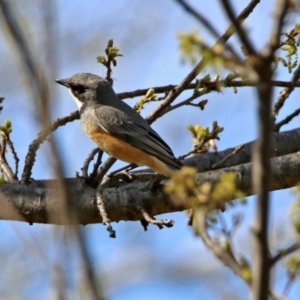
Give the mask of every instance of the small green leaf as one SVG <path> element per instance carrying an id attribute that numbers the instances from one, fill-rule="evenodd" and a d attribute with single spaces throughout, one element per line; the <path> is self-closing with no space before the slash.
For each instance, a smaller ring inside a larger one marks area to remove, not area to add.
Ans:
<path id="1" fill-rule="evenodd" d="M 2 131 L 5 135 L 9 135 L 12 131 L 12 124 L 11 120 L 7 119 L 8 120 L 5 120 L 4 126 L 0 126 L 0 131 Z"/>
<path id="2" fill-rule="evenodd" d="M 103 56 L 98 56 L 97 59 L 97 61 L 105 66 L 107 65 L 107 61 L 105 57 Z"/>

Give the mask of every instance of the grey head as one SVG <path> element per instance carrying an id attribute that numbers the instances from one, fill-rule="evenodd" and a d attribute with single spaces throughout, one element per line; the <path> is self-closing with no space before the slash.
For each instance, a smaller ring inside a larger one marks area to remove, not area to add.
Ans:
<path id="1" fill-rule="evenodd" d="M 99 76 L 89 73 L 78 73 L 69 78 L 65 79 L 56 80 L 56 82 L 68 88 L 69 92 L 76 103 L 79 110 L 85 102 L 89 102 L 89 101 L 98 103 L 103 104 L 107 104 L 117 98 L 109 82 L 103 78 Z"/>

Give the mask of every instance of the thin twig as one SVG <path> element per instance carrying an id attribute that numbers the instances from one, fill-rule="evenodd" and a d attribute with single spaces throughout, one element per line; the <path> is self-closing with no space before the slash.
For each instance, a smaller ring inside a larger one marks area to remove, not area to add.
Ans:
<path id="1" fill-rule="evenodd" d="M 200 95 L 196 95 L 194 92 L 194 94 L 185 100 L 180 102 L 181 103 L 178 103 L 174 105 L 170 105 L 165 111 L 165 113 L 168 113 L 176 109 L 185 105 L 189 105 L 191 102 L 199 97 L 200 97 Z"/>
<path id="2" fill-rule="evenodd" d="M 110 177 L 106 176 L 99 185 L 97 189 L 96 196 L 97 202 L 97 206 L 99 210 L 100 214 L 102 218 L 102 222 L 107 228 L 108 233 L 109 231 L 109 235 L 112 239 L 116 237 L 116 234 L 111 225 L 110 220 L 107 214 L 103 200 L 103 192 L 105 188 L 109 186 L 111 179 Z"/>
<path id="3" fill-rule="evenodd" d="M 100 166 L 102 162 L 102 157 L 104 153 L 102 150 L 100 150 L 97 157 L 96 161 L 93 167 L 93 169 L 90 175 L 90 177 L 94 178 L 96 177 Z"/>
<path id="4" fill-rule="evenodd" d="M 201 237 L 204 243 L 213 254 L 221 261 L 227 266 L 233 270 L 239 277 L 245 280 L 243 276 L 241 267 L 237 261 L 233 256 L 222 249 L 218 244 L 214 242 L 208 234 L 207 229 L 207 223 L 206 218 L 208 211 L 208 207 L 203 207 L 199 209 L 198 209 L 194 212 L 195 224 L 197 224 L 195 229 L 197 234 Z M 247 284 L 250 285 L 250 281 L 246 281 Z"/>
<path id="5" fill-rule="evenodd" d="M 278 6 L 275 12 L 276 16 L 273 17 L 278 21 L 274 23 L 273 35 L 272 33 L 271 37 L 268 57 L 273 61 L 274 59 L 274 54 L 277 49 L 281 46 L 280 39 L 281 32 L 284 25 L 286 16 L 289 6 L 289 1 L 285 0 L 277 3 Z M 293 87 L 289 87 L 284 89 L 280 92 L 276 102 L 273 106 L 271 113 L 274 124 L 280 110 L 283 106 L 286 100 L 290 95 L 294 89 Z M 294 72 L 291 82 L 293 83 L 298 81 L 300 76 L 300 64 Z"/>
<path id="6" fill-rule="evenodd" d="M 280 92 L 278 97 L 272 108 L 271 114 L 274 119 L 275 120 L 280 110 L 283 106 L 286 100 L 290 95 L 293 92 L 294 88 L 293 84 L 295 83 L 299 83 L 300 73 L 300 63 L 295 71 L 294 70 L 293 76 L 290 82 L 291 82 L 292 85 L 288 87 L 286 87 Z"/>
<path id="7" fill-rule="evenodd" d="M 18 179 L 16 174 L 14 174 L 6 159 L 6 150 L 7 142 L 9 138 L 9 135 L 2 131 L 1 133 L 2 139 L 2 143 L 0 146 L 0 168 L 6 176 L 9 182 L 16 182 Z"/>
<path id="8" fill-rule="evenodd" d="M 243 220 L 243 215 L 240 213 L 234 215 L 234 220 L 231 228 L 228 234 L 229 234 L 229 238 L 232 238 L 241 224 Z"/>
<path id="9" fill-rule="evenodd" d="M 284 125 L 288 124 L 291 120 L 300 114 L 300 108 L 296 109 L 293 113 L 289 115 L 281 121 L 276 124 L 274 128 L 275 133 L 276 132 L 279 132 L 280 128 Z"/>
<path id="10" fill-rule="evenodd" d="M 98 182 L 100 182 L 103 178 L 107 172 L 113 165 L 117 160 L 116 158 L 110 156 L 102 165 L 99 170 L 97 175 L 95 179 Z"/>
<path id="11" fill-rule="evenodd" d="M 197 99 L 197 98 L 209 93 L 213 90 L 207 88 L 205 92 L 198 93 L 200 94 L 195 93 L 191 96 L 185 100 L 182 101 L 174 105 L 170 105 L 165 111 L 165 114 L 170 112 L 176 109 L 185 105 L 188 105 L 196 107 L 201 108 L 202 111 L 204 108 L 205 107 L 200 104 L 204 102 L 201 102 L 206 100 L 201 100 L 200 102 L 196 104 L 192 103 L 193 100 Z M 206 101 L 207 103 L 207 100 Z"/>
<path id="12" fill-rule="evenodd" d="M 15 150 L 13 143 L 10 139 L 10 137 L 8 134 L 7 140 L 7 144 L 10 148 L 15 162 L 15 175 L 17 179 L 18 176 L 18 171 L 19 159 Z"/>
<path id="13" fill-rule="evenodd" d="M 237 146 L 229 155 L 225 157 L 220 161 L 213 165 L 212 164 L 212 169 L 214 169 L 218 168 L 225 162 L 233 156 L 235 155 L 244 148 L 244 144 L 240 144 L 242 145 Z"/>
<path id="14" fill-rule="evenodd" d="M 115 170 L 109 174 L 111 176 L 119 173 L 124 171 L 127 172 L 133 169 L 138 167 L 138 166 L 132 163 L 130 164 L 128 164 L 123 167 L 116 170 Z"/>
<path id="15" fill-rule="evenodd" d="M 112 74 L 112 69 L 111 67 L 113 60 L 109 52 L 110 48 L 113 47 L 113 41 L 112 39 L 108 41 L 107 46 L 105 50 L 105 51 L 107 57 L 105 67 L 106 65 L 107 70 L 105 79 L 112 85 L 113 85 L 113 80 L 111 76 Z"/>
<path id="16" fill-rule="evenodd" d="M 158 220 L 153 217 L 152 217 L 148 214 L 144 208 L 141 208 L 140 210 L 146 222 L 154 225 L 158 226 L 159 229 L 163 229 L 164 226 L 169 228 L 173 226 L 174 222 L 173 220 L 167 220 L 169 219 L 163 220 Z M 143 226 L 146 231 L 147 226 L 145 227 L 143 223 L 142 224 Z"/>
<path id="17" fill-rule="evenodd" d="M 284 249 L 279 250 L 277 254 L 270 259 L 270 266 L 274 266 L 278 261 L 284 258 L 290 254 L 298 250 L 299 250 L 300 246 L 300 241 L 298 241 L 296 242 L 290 246 Z"/>
<path id="18" fill-rule="evenodd" d="M 99 300 L 103 300 L 105 299 L 104 295 L 102 282 L 100 282 L 98 277 L 93 266 L 93 261 L 91 257 L 88 252 L 88 247 L 86 241 L 85 241 L 82 229 L 78 226 L 74 226 L 75 236 L 77 238 L 80 252 L 83 263 L 83 267 L 82 268 L 84 276 L 84 278 L 83 282 L 85 283 L 86 287 L 89 292 L 91 296 L 91 299 Z"/>
<path id="19" fill-rule="evenodd" d="M 11 168 L 7 162 L 5 155 L 5 146 L 3 145 L 1 146 L 0 147 L 0 168 L 3 172 L 7 178 L 9 182 L 14 182 L 18 181 L 18 179 L 16 175 L 13 172 Z"/>
<path id="20" fill-rule="evenodd" d="M 101 151 L 100 148 L 96 147 L 98 148 L 94 148 L 85 160 L 82 169 L 81 167 L 82 173 L 82 177 L 88 178 L 86 177 L 90 176 L 88 175 L 88 171 L 89 165 L 94 158 L 96 154 L 100 152 Z"/>
<path id="21" fill-rule="evenodd" d="M 277 7 L 276 8 L 274 17 L 273 17 L 275 21 L 273 27 L 273 31 L 271 35 L 270 43 L 269 52 L 268 56 L 273 60 L 274 54 L 276 50 L 280 47 L 280 37 L 282 33 L 282 30 L 285 24 L 285 19 L 287 15 L 288 10 L 291 4 L 289 0 L 283 0 L 281 1 L 277 1 L 276 3 Z"/>
<path id="22" fill-rule="evenodd" d="M 293 283 L 297 277 L 297 275 L 295 274 L 288 274 L 288 280 L 283 290 L 283 294 L 286 295 L 287 295 L 289 291 L 292 286 Z"/>
<path id="23" fill-rule="evenodd" d="M 218 82 L 214 82 L 213 80 L 209 82 L 205 82 L 205 87 L 211 90 L 215 90 L 220 86 L 225 88 L 228 87 L 256 87 L 257 83 L 253 81 L 247 80 L 228 80 L 219 80 Z M 144 96 L 150 88 L 140 89 L 128 92 L 119 93 L 117 94 L 120 99 L 127 99 L 137 97 Z M 290 81 L 281 81 L 275 80 L 270 82 L 271 85 L 275 87 L 300 87 L 300 82 L 291 83 Z M 164 86 L 153 87 L 155 94 L 165 93 L 175 89 L 177 85 L 168 85 Z M 196 83 L 189 83 L 184 90 L 195 89 L 197 85 Z"/>
<path id="24" fill-rule="evenodd" d="M 55 291 L 53 294 L 54 298 L 58 300 L 65 300 L 67 299 L 65 293 L 66 276 L 65 271 L 59 264 L 54 264 L 53 266 L 53 270 L 54 290 Z"/>
<path id="25" fill-rule="evenodd" d="M 245 32 L 241 24 L 243 20 L 238 20 L 234 15 L 233 9 L 231 3 L 227 0 L 222 0 L 221 2 L 229 18 L 232 23 L 239 38 L 248 55 L 255 55 L 256 51 L 255 51 L 254 47 L 248 38 L 248 36 Z M 260 1 L 255 1 L 258 2 Z"/>
<path id="26" fill-rule="evenodd" d="M 203 143 L 202 143 L 200 144 L 199 144 L 190 151 L 185 154 L 178 157 L 177 160 L 180 161 L 184 159 L 192 154 L 201 154 L 201 152 L 199 152 L 199 151 L 203 145 Z M 205 152 L 207 152 L 206 149 Z"/>
<path id="27" fill-rule="evenodd" d="M 79 119 L 79 113 L 80 112 L 76 111 L 64 117 L 60 118 L 59 118 L 55 121 L 54 121 L 46 128 L 39 133 L 36 138 L 29 146 L 28 152 L 25 159 L 25 163 L 23 171 L 21 178 L 21 182 L 24 184 L 28 184 L 31 176 L 33 165 L 35 161 L 36 153 L 42 143 L 46 140 L 50 133 L 54 131 L 59 127 L 64 125 L 77 119 Z"/>
<path id="28" fill-rule="evenodd" d="M 169 92 L 163 103 L 159 106 L 146 118 L 150 124 L 154 122 L 157 118 L 163 116 L 164 112 L 171 104 L 186 88 L 196 77 L 204 68 L 208 62 L 206 59 L 202 59 L 193 69 L 183 80 L 182 82 Z M 238 22 L 241 23 L 248 17 L 258 3 L 260 1 L 251 1 L 247 6 L 241 13 L 237 19 Z M 231 36 L 233 35 L 234 31 L 231 25 L 221 37 L 220 37 L 212 48 L 211 47 L 212 51 L 217 48 L 221 45 L 226 43 Z"/>
<path id="29" fill-rule="evenodd" d="M 198 11 L 197 11 L 189 4 L 186 1 L 182 0 L 176 0 L 183 8 L 200 22 L 200 24 L 204 26 L 214 37 L 214 38 L 219 39 L 220 36 L 218 32 L 211 22 L 202 14 Z M 230 51 L 232 55 L 237 57 L 239 56 L 233 48 L 228 44 L 224 43 L 223 46 L 224 46 L 226 50 Z"/>

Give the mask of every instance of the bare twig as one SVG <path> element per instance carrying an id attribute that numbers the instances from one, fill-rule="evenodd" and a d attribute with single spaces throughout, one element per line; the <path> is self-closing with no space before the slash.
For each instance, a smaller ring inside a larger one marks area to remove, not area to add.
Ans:
<path id="1" fill-rule="evenodd" d="M 273 59 L 275 51 L 280 47 L 280 38 L 282 31 L 283 28 L 285 24 L 285 20 L 288 10 L 292 3 L 288 0 L 282 0 L 276 2 L 277 7 L 276 8 L 274 18 L 275 21 L 273 27 L 273 31 L 271 35 L 270 41 L 269 54 L 266 55 L 270 57 Z"/>
<path id="2" fill-rule="evenodd" d="M 141 208 L 140 210 L 146 222 L 154 225 L 158 226 L 159 229 L 162 229 L 164 226 L 169 228 L 173 226 L 174 222 L 173 220 L 167 220 L 169 219 L 163 220 L 157 220 L 153 217 L 152 217 L 147 213 L 145 209 Z M 144 226 L 143 222 L 142 224 L 145 230 L 147 229 L 147 226 Z"/>
<path id="3" fill-rule="evenodd" d="M 109 48 L 113 46 L 113 40 L 109 40 L 107 46 L 107 48 L 105 50 L 106 56 L 107 54 L 107 58 L 106 69 L 107 67 L 106 77 L 105 79 L 110 82 L 111 85 L 113 85 L 113 80 L 111 76 L 112 74 L 112 67 L 111 69 L 112 60 L 111 56 L 109 54 Z"/>
<path id="4" fill-rule="evenodd" d="M 241 224 L 243 219 L 243 215 L 240 213 L 239 213 L 234 216 L 234 221 L 230 230 L 228 234 L 230 239 L 231 238 L 232 238 L 236 232 L 238 228 Z"/>
<path id="5" fill-rule="evenodd" d="M 229 155 L 225 157 L 219 162 L 213 165 L 212 168 L 213 169 L 219 168 L 221 165 L 229 159 L 240 151 L 244 148 L 244 144 L 240 144 L 242 145 L 237 146 Z"/>
<path id="6" fill-rule="evenodd" d="M 66 280 L 66 275 L 64 270 L 59 264 L 55 264 L 53 267 L 53 275 L 54 283 L 55 299 L 60 300 L 66 300 L 66 297 L 64 288 Z"/>
<path id="7" fill-rule="evenodd" d="M 204 26 L 216 39 L 219 39 L 220 36 L 216 29 L 208 19 L 202 14 L 198 11 L 197 11 L 189 4 L 186 1 L 182 0 L 176 0 L 183 8 L 200 22 L 200 24 Z M 239 56 L 233 48 L 228 44 L 224 43 L 223 45 L 225 49 L 229 50 L 230 51 L 232 55 L 237 57 Z"/>
<path id="8" fill-rule="evenodd" d="M 39 133 L 36 138 L 29 146 L 28 152 L 25 159 L 25 164 L 22 175 L 21 180 L 22 184 L 28 184 L 31 176 L 32 170 L 33 165 L 35 161 L 36 153 L 42 143 L 46 140 L 50 133 L 51 133 L 57 129 L 58 127 L 63 126 L 67 123 L 79 119 L 79 113 L 80 112 L 76 111 L 64 117 L 60 118 L 59 118 L 55 121 L 54 121 L 46 128 Z"/>
<path id="9" fill-rule="evenodd" d="M 196 95 L 194 92 L 194 94 L 185 100 L 180 102 L 181 103 L 178 103 L 174 105 L 170 105 L 165 111 L 165 113 L 168 113 L 176 109 L 185 105 L 190 105 L 193 100 L 194 100 L 201 96 L 200 95 Z"/>
<path id="10" fill-rule="evenodd" d="M 244 20 L 240 20 L 235 17 L 231 3 L 227 0 L 222 0 L 221 3 L 222 3 L 225 10 L 236 31 L 239 38 L 248 55 L 255 55 L 256 51 L 255 51 L 254 47 L 248 38 L 241 24 Z M 256 1 L 257 5 L 260 1 Z M 254 2 L 256 2 L 255 1 L 251 1 Z"/>
<path id="11" fill-rule="evenodd" d="M 207 100 L 203 100 L 196 104 L 194 103 L 192 103 L 192 101 L 202 96 L 211 92 L 213 90 L 211 89 L 207 89 L 207 87 L 205 91 L 201 91 L 201 93 L 195 93 L 194 91 L 194 94 L 185 100 L 178 103 L 174 105 L 170 105 L 165 111 L 164 113 L 166 114 L 167 113 L 185 105 L 188 105 L 200 108 L 201 108 L 202 111 L 204 108 L 203 101 L 206 101 L 207 103 Z"/>
<path id="12" fill-rule="evenodd" d="M 289 292 L 290 288 L 291 288 L 293 283 L 297 277 L 296 274 L 288 274 L 288 280 L 284 287 L 283 292 L 284 295 L 287 295 Z"/>
<path id="13" fill-rule="evenodd" d="M 154 122 L 155 120 L 163 115 L 165 110 L 170 106 L 173 101 L 177 98 L 205 67 L 208 60 L 202 59 L 184 79 L 181 83 L 171 90 L 161 105 L 156 108 L 147 118 L 147 119 L 150 124 Z M 260 1 L 251 1 L 247 6 L 241 13 L 237 19 L 238 22 L 241 23 L 248 17 L 258 3 Z M 231 25 L 221 37 L 220 37 L 212 48 L 212 51 L 217 48 L 221 45 L 225 44 L 228 40 L 234 33 L 232 26 Z"/>
<path id="14" fill-rule="evenodd" d="M 296 242 L 290 246 L 284 249 L 279 250 L 277 254 L 270 259 L 270 266 L 274 266 L 278 261 L 284 258 L 290 254 L 298 250 L 299 250 L 300 246 L 300 241 L 298 241 Z"/>
<path id="15" fill-rule="evenodd" d="M 244 80 L 228 80 L 220 80 L 217 82 L 212 81 L 210 82 L 206 82 L 205 85 L 208 89 L 212 90 L 216 90 L 217 87 L 252 87 L 256 87 L 256 81 Z M 125 99 L 137 97 L 144 96 L 150 88 L 140 89 L 134 91 L 119 93 L 117 94 L 120 99 Z M 300 82 L 291 83 L 290 81 L 281 81 L 275 80 L 270 82 L 271 85 L 275 87 L 300 87 Z M 164 86 L 160 86 L 151 88 L 155 91 L 156 94 L 165 93 L 175 89 L 177 85 L 168 85 Z M 189 83 L 184 90 L 195 89 L 197 85 L 196 83 Z"/>
<path id="16" fill-rule="evenodd" d="M 273 33 L 270 40 L 269 55 L 268 53 L 269 58 L 273 61 L 274 59 L 274 55 L 275 51 L 281 46 L 280 40 L 280 36 L 285 22 L 285 18 L 290 4 L 287 0 L 277 1 L 277 7 L 275 13 L 274 19 L 276 19 L 276 22 L 274 22 L 274 26 Z M 273 117 L 274 124 L 279 111 L 283 106 L 286 100 L 290 95 L 294 89 L 293 87 L 289 88 L 286 88 L 281 91 L 275 103 L 271 112 L 271 116 Z M 299 64 L 293 75 L 291 82 L 298 82 L 300 75 L 300 66 Z"/>
<path id="17" fill-rule="evenodd" d="M 116 237 L 116 234 L 111 225 L 110 220 L 108 216 L 104 205 L 103 196 L 103 192 L 105 188 L 109 186 L 111 179 L 110 177 L 106 176 L 99 185 L 97 189 L 96 196 L 97 202 L 97 206 L 99 210 L 100 214 L 102 218 L 102 222 L 107 228 L 108 233 L 109 231 L 109 235 L 112 239 Z"/>
<path id="18" fill-rule="evenodd" d="M 7 142 L 9 138 L 9 134 L 3 131 L 1 131 L 2 140 L 2 144 L 0 146 L 0 167 L 1 171 L 5 174 L 9 182 L 14 182 L 18 180 L 17 175 L 13 173 L 13 172 L 6 159 L 6 150 Z"/>
<path id="19" fill-rule="evenodd" d="M 101 150 L 100 150 L 97 157 L 96 161 L 93 167 L 93 169 L 90 175 L 93 179 L 94 178 L 97 176 L 99 168 L 102 162 L 102 157 L 104 152 Z"/>
<path id="20" fill-rule="evenodd" d="M 129 172 L 131 170 L 138 167 L 138 166 L 132 163 L 130 164 L 128 164 L 123 167 L 116 170 L 115 170 L 109 174 L 111 176 L 119 173 L 125 171 L 125 172 Z"/>
<path id="21" fill-rule="evenodd" d="M 202 143 L 198 145 L 193 149 L 185 154 L 178 157 L 177 160 L 180 161 L 184 159 L 192 154 L 201 154 L 201 152 L 198 151 L 202 149 L 201 148 L 203 145 L 203 143 Z M 202 153 L 208 152 L 205 150 L 206 151 Z"/>
<path id="22" fill-rule="evenodd" d="M 6 176 L 9 182 L 14 182 L 18 181 L 18 179 L 16 175 L 13 172 L 11 168 L 7 162 L 5 155 L 5 145 L 1 145 L 3 146 L 0 146 L 0 168 Z"/>
<path id="23" fill-rule="evenodd" d="M 15 150 L 13 143 L 10 139 L 10 137 L 8 134 L 7 140 L 7 144 L 10 148 L 15 162 L 15 176 L 18 177 L 18 171 L 19 159 Z"/>
<path id="24" fill-rule="evenodd" d="M 86 177 L 90 176 L 88 175 L 88 171 L 89 165 L 94 158 L 96 154 L 100 152 L 101 151 L 100 148 L 96 147 L 98 148 L 94 148 L 85 160 L 82 169 L 81 167 L 82 173 L 82 177 L 88 178 Z"/>
<path id="25" fill-rule="evenodd" d="M 93 262 L 88 252 L 86 242 L 85 242 L 83 233 L 79 226 L 74 226 L 75 236 L 77 238 L 80 252 L 83 263 L 83 272 L 85 276 L 84 277 L 84 282 L 88 292 L 92 296 L 91 299 L 100 300 L 105 300 L 104 296 L 103 287 L 101 283 L 97 277 L 93 268 Z"/>
<path id="26" fill-rule="evenodd" d="M 116 158 L 110 156 L 102 165 L 99 170 L 95 179 L 98 182 L 100 182 L 103 178 L 107 172 L 113 165 L 117 160 Z"/>
<path id="27" fill-rule="evenodd" d="M 196 230 L 196 234 L 200 236 L 202 239 L 204 243 L 213 254 L 221 261 L 227 266 L 230 268 L 241 278 L 249 285 L 250 285 L 250 281 L 243 277 L 242 270 L 241 266 L 239 264 L 235 258 L 233 257 L 232 253 L 228 253 L 224 250 L 221 247 L 221 246 L 214 242 L 208 234 L 207 229 L 206 214 L 207 216 L 208 211 L 208 207 L 203 207 L 199 209 L 198 209 L 194 212 L 195 224 L 197 224 L 195 230 Z"/>
<path id="28" fill-rule="evenodd" d="M 281 121 L 276 124 L 274 128 L 275 133 L 276 132 L 279 132 L 280 128 L 284 125 L 288 124 L 291 120 L 300 114 L 300 108 L 296 109 L 293 113 L 289 115 Z"/>
<path id="29" fill-rule="evenodd" d="M 272 109 L 271 114 L 274 119 L 275 120 L 280 110 L 283 106 L 286 100 L 290 95 L 293 91 L 294 89 L 293 85 L 295 83 L 299 83 L 300 73 L 300 63 L 295 71 L 294 72 L 291 81 L 292 86 L 284 88 L 280 93 L 278 97 L 276 102 L 274 104 Z"/>

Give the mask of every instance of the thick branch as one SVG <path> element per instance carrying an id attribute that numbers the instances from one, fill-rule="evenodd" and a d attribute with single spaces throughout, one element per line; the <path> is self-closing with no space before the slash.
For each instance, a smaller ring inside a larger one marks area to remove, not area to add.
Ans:
<path id="1" fill-rule="evenodd" d="M 60 218 L 59 189 L 60 183 L 56 180 L 49 180 L 47 181 L 36 181 L 28 186 L 17 183 L 0 185 L 0 219 L 7 220 L 11 220 L 26 221 L 30 223 L 41 223 L 60 224 L 64 219 Z M 144 208 L 148 214 L 152 216 L 160 214 L 181 211 L 189 207 L 176 207 L 163 192 L 163 184 L 154 184 L 147 182 L 140 182 L 136 181 L 128 184 L 125 183 L 117 188 L 106 188 L 103 192 L 103 199 L 105 207 L 111 221 L 129 220 L 133 221 L 143 219 L 141 208 Z M 78 223 L 83 224 L 101 223 L 101 218 L 97 207 L 96 198 L 96 190 L 86 185 L 79 179 L 64 179 L 64 183 L 67 190 L 68 197 L 69 211 L 74 213 L 77 217 Z M 300 152 L 271 159 L 271 163 L 273 172 L 270 185 L 270 191 L 278 190 L 295 186 L 299 182 L 300 164 Z M 252 166 L 252 162 L 234 167 L 201 173 L 196 176 L 197 184 L 202 184 L 207 181 L 214 183 L 219 179 L 220 175 L 226 172 L 235 172 L 237 175 L 237 188 L 241 189 L 247 195 L 253 195 L 251 182 Z"/>
<path id="2" fill-rule="evenodd" d="M 272 136 L 272 156 L 275 157 L 281 156 L 293 153 L 300 151 L 300 128 L 299 128 L 279 133 L 274 133 Z M 185 160 L 183 163 L 186 165 L 196 167 L 199 172 L 207 171 L 213 169 L 214 164 L 219 162 L 229 155 L 234 151 L 235 147 L 233 148 L 229 148 L 223 151 L 205 154 L 200 156 L 195 156 Z M 255 141 L 250 142 L 245 144 L 242 150 L 237 154 L 231 157 L 222 164 L 218 165 L 218 169 L 237 165 L 247 163 L 251 161 L 252 149 L 253 145 Z"/>

